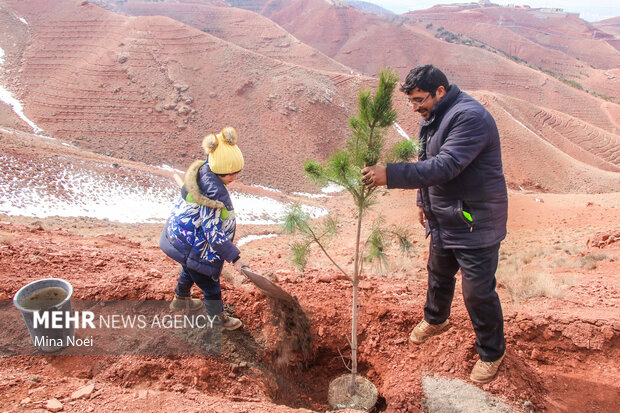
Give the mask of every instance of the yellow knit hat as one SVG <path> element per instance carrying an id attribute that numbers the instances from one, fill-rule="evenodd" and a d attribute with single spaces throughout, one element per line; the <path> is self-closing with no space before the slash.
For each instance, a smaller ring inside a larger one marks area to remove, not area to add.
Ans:
<path id="1" fill-rule="evenodd" d="M 218 135 L 210 134 L 204 138 L 202 144 L 203 148 L 208 155 L 208 163 L 212 172 L 222 175 L 235 173 L 241 171 L 244 166 L 244 159 L 240 150 L 236 144 L 238 139 L 235 129 L 231 127 L 225 127 Z"/>

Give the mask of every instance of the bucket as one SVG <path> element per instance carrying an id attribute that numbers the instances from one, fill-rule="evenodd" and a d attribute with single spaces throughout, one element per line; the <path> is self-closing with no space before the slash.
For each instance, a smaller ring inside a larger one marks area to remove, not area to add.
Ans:
<path id="1" fill-rule="evenodd" d="M 20 310 L 29 332 L 34 345 L 39 351 L 47 353 L 58 351 L 68 346 L 74 338 L 74 325 L 66 326 L 64 322 L 66 316 L 71 314 L 72 309 L 70 300 L 74 289 L 71 284 L 63 279 L 53 278 L 47 278 L 30 283 L 21 288 L 15 295 L 13 299 L 14 306 Z"/>

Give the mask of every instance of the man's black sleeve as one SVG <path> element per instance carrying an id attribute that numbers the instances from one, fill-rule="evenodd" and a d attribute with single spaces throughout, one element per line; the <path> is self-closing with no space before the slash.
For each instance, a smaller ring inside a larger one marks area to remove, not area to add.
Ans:
<path id="1" fill-rule="evenodd" d="M 388 188 L 400 188 L 409 189 L 433 186 L 448 182 L 453 179 L 465 169 L 480 153 L 487 146 L 489 138 L 488 127 L 480 115 L 474 112 L 463 112 L 454 116 L 452 120 L 454 124 L 437 155 L 425 160 L 417 162 L 389 163 L 386 171 Z"/>

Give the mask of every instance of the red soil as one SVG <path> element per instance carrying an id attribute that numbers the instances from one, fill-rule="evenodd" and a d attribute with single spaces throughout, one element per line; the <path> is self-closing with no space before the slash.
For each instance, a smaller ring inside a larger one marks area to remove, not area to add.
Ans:
<path id="1" fill-rule="evenodd" d="M 6 356 L 0 368 L 0 405 L 5 409 L 34 409 L 54 396 L 63 402 L 66 410 L 115 411 L 121 406 L 128 410 L 153 409 L 192 411 L 200 406 L 217 411 L 293 411 L 294 407 L 325 410 L 327 383 L 346 370 L 338 353 L 348 356 L 347 334 L 350 327 L 350 286 L 320 253 L 312 253 L 310 266 L 302 275 L 289 264 L 289 237 L 282 236 L 249 243 L 241 248 L 252 269 L 269 277 L 295 296 L 310 321 L 311 346 L 308 358 L 287 351 L 276 307 L 227 266 L 224 275 L 224 301 L 245 324 L 244 330 L 226 334 L 223 356 Z M 498 289 L 504 307 L 508 353 L 497 379 L 481 388 L 516 406 L 529 399 L 536 410 L 613 412 L 618 403 L 620 307 L 618 259 L 620 252 L 620 199 L 617 193 L 596 195 L 553 195 L 519 191 L 510 194 L 509 235 L 502 247 L 500 271 L 511 271 L 513 261 L 553 279 L 572 278 L 572 282 L 560 284 L 561 298 L 537 297 L 516 301 L 510 294 L 511 283 L 500 283 Z M 414 191 L 386 191 L 379 199 L 376 211 L 391 210 L 386 222 L 404 224 L 411 229 L 415 255 L 407 259 L 390 250 L 391 264 L 385 276 L 368 265 L 368 274 L 361 285 L 360 370 L 377 385 L 386 411 L 418 411 L 422 406 L 421 377 L 434 373 L 467 381 L 469 372 L 476 359 L 471 325 L 458 290 L 454 301 L 451 330 L 418 347 L 408 344 L 408 333 L 422 315 L 426 284 L 424 264 L 427 244 L 415 220 Z M 161 225 L 125 225 L 88 219 L 52 218 L 43 220 L 3 216 L 0 221 L 0 299 L 9 300 L 22 285 L 43 277 L 61 277 L 72 283 L 76 300 L 171 300 L 179 268 L 156 247 Z M 333 249 L 335 259 L 349 270 L 354 236 L 352 208 L 346 195 L 319 201 L 340 216 L 342 234 Z M 95 391 L 89 399 L 72 401 L 69 395 L 86 383 L 95 383 Z M 50 147 L 33 140 L 25 147 L 34 156 Z M 264 227 L 241 226 L 240 234 L 262 232 Z M 593 267 L 578 264 L 589 256 L 600 255 Z"/>
<path id="2" fill-rule="evenodd" d="M 68 404 L 77 410 L 91 407 L 99 411 L 114 411 L 120 404 L 133 411 L 143 401 L 171 405 L 184 400 L 182 411 L 191 411 L 198 402 L 214 409 L 248 408 L 263 411 L 289 411 L 269 403 L 273 402 L 322 410 L 325 406 L 327 382 L 345 369 L 337 351 L 347 354 L 350 285 L 320 259 L 301 277 L 287 262 L 287 240 L 256 242 L 245 250 L 255 271 L 270 273 L 286 289 L 296 296 L 312 323 L 312 356 L 307 367 L 300 369 L 294 365 L 278 370 L 274 357 L 279 334 L 273 327 L 272 304 L 249 286 L 234 286 L 239 277 L 230 273 L 224 287 L 225 301 L 246 324 L 244 331 L 231 333 L 225 342 L 226 354 L 220 357 L 187 356 L 165 357 L 12 356 L 4 359 L 0 372 L 0 392 L 4 408 L 16 407 L 26 396 L 31 398 L 23 407 L 35 407 L 37 402 L 56 396 L 67 404 L 69 394 L 85 383 L 95 382 L 97 392 L 92 399 Z M 611 412 L 618 403 L 618 330 L 618 267 L 612 258 L 593 271 L 576 271 L 577 284 L 568 288 L 566 299 L 532 299 L 518 305 L 509 302 L 502 287 L 509 352 L 497 379 L 483 388 L 507 401 L 530 400 L 536 408 L 546 407 L 552 411 L 581 411 L 585 405 L 598 405 L 597 412 Z M 57 227 L 64 224 L 50 219 L 38 224 L 23 225 L 6 216 L 0 226 L 0 234 L 10 233 L 14 241 L 0 247 L 0 298 L 9 300 L 19 287 L 42 276 L 66 278 L 74 286 L 76 299 L 133 300 L 170 299 L 178 268 L 151 243 L 157 238 L 156 228 L 121 228 L 122 235 L 83 236 Z M 421 315 L 425 292 L 423 261 L 425 243 L 420 240 L 420 256 L 388 276 L 370 275 L 362 286 L 360 332 L 360 369 L 376 384 L 390 411 L 416 411 L 420 407 L 422 374 L 436 373 L 465 380 L 474 361 L 473 334 L 463 305 L 457 294 L 452 317 L 453 327 L 446 333 L 417 348 L 407 343 L 407 334 Z M 564 209 L 547 201 L 542 209 L 541 228 L 553 226 Z M 146 244 L 130 240 L 135 233 L 147 231 L 152 237 Z M 527 202 L 526 196 L 512 195 L 512 211 Z M 400 205 L 402 197 L 392 194 L 384 202 Z M 607 244 L 603 250 L 617 258 L 618 248 Z M 104 224 L 97 224 L 97 231 L 109 231 Z M 512 231 L 525 231 L 513 222 Z M 247 368 L 238 369 L 239 362 L 247 362 Z M 605 215 L 610 208 L 596 207 Z M 347 250 L 339 252 L 337 258 L 342 259 Z M 573 207 L 569 214 L 586 207 Z M 583 397 L 572 396 L 578 390 Z M 513 237 L 509 243 L 520 243 Z"/>

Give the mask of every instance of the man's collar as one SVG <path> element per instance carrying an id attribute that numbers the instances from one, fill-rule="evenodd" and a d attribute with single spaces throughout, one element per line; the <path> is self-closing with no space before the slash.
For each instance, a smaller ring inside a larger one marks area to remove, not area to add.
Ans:
<path id="1" fill-rule="evenodd" d="M 433 108 L 431 112 L 430 118 L 427 120 L 422 120 L 421 124 L 423 127 L 432 124 L 436 118 L 441 116 L 452 104 L 460 92 L 460 90 L 456 84 L 451 84 L 448 89 L 446 94 Z"/>

